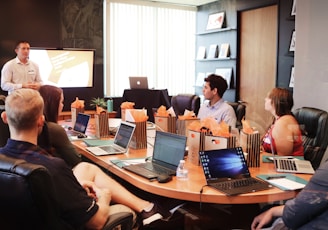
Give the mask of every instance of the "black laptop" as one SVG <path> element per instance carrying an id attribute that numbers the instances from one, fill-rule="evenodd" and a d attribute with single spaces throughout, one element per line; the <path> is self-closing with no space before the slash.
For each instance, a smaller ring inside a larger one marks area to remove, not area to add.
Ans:
<path id="1" fill-rule="evenodd" d="M 235 195 L 259 191 L 268 189 L 272 188 L 272 185 L 265 181 L 252 177 L 249 171 L 244 155 L 243 151 L 241 147 L 232 148 L 215 150 L 203 151 L 199 152 L 201 164 L 202 165 L 205 177 L 206 177 L 207 185 L 212 187 L 228 195 Z"/>
<path id="2" fill-rule="evenodd" d="M 184 136 L 167 132 L 157 131 L 156 130 L 156 134 L 154 144 L 154 149 L 152 159 L 150 162 L 141 163 L 137 164 L 132 164 L 123 166 L 123 168 L 129 171 L 151 180 L 157 178 L 158 176 L 163 174 L 168 175 L 175 175 L 177 167 L 179 163 L 184 157 L 185 150 L 186 144 L 186 136 Z"/>

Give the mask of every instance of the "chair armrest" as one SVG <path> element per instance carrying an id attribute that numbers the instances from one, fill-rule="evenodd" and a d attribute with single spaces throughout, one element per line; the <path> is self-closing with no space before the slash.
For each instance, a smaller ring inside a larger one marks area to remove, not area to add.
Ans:
<path id="1" fill-rule="evenodd" d="M 110 215 L 108 220 L 106 224 L 104 225 L 103 230 L 111 230 L 115 228 L 116 227 L 121 225 L 121 230 L 131 230 L 133 225 L 133 216 L 131 212 L 121 212 L 117 213 Z"/>

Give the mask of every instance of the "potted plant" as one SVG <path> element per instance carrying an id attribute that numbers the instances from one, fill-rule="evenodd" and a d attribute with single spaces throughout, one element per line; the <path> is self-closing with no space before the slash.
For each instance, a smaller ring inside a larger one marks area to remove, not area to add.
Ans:
<path id="1" fill-rule="evenodd" d="M 98 114 L 106 109 L 107 105 L 107 104 L 104 98 L 100 98 L 98 97 L 96 98 L 92 98 L 90 102 L 90 106 L 95 107 L 96 109 L 96 111 Z"/>

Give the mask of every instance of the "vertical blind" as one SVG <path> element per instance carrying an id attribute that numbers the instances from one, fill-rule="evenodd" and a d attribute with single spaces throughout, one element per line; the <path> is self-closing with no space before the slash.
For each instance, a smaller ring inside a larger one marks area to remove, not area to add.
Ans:
<path id="1" fill-rule="evenodd" d="M 124 89 L 129 88 L 128 76 L 148 76 L 148 87 L 158 89 L 168 89 L 169 95 L 175 95 L 179 93 L 194 93 L 195 71 L 195 41 L 196 9 L 190 7 L 172 6 L 151 2 L 126 1 L 119 1 L 105 0 L 104 3 L 104 42 L 105 40 L 104 48 L 105 52 L 104 56 L 105 96 L 122 96 Z"/>

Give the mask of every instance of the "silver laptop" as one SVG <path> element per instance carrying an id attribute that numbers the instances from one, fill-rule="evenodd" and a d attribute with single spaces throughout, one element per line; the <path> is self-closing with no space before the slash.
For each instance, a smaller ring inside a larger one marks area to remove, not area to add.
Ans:
<path id="1" fill-rule="evenodd" d="M 154 179 L 163 174 L 168 175 L 175 175 L 176 170 L 179 163 L 184 157 L 186 145 L 186 136 L 184 136 L 167 132 L 157 131 L 156 130 L 156 134 L 154 144 L 154 149 L 152 159 L 150 162 L 141 163 L 137 164 L 132 164 L 123 166 L 123 168 L 127 170 L 150 180 Z"/>
<path id="2" fill-rule="evenodd" d="M 295 173 L 312 174 L 315 172 L 310 161 L 306 160 L 302 160 L 294 157 L 292 156 L 279 156 L 276 154 L 272 145 L 271 136 L 270 138 L 269 136 L 272 155 L 272 159 L 276 170 L 278 172 Z"/>
<path id="3" fill-rule="evenodd" d="M 88 147 L 86 149 L 96 156 L 110 155 L 115 154 L 122 154 L 126 153 L 129 147 L 130 142 L 134 132 L 136 125 L 132 123 L 122 121 L 115 135 L 114 139 L 113 144 L 100 146 Z"/>
<path id="4" fill-rule="evenodd" d="M 138 76 L 134 77 L 129 77 L 130 88 L 133 89 L 148 89 L 148 78 L 145 76 L 136 77 Z"/>

